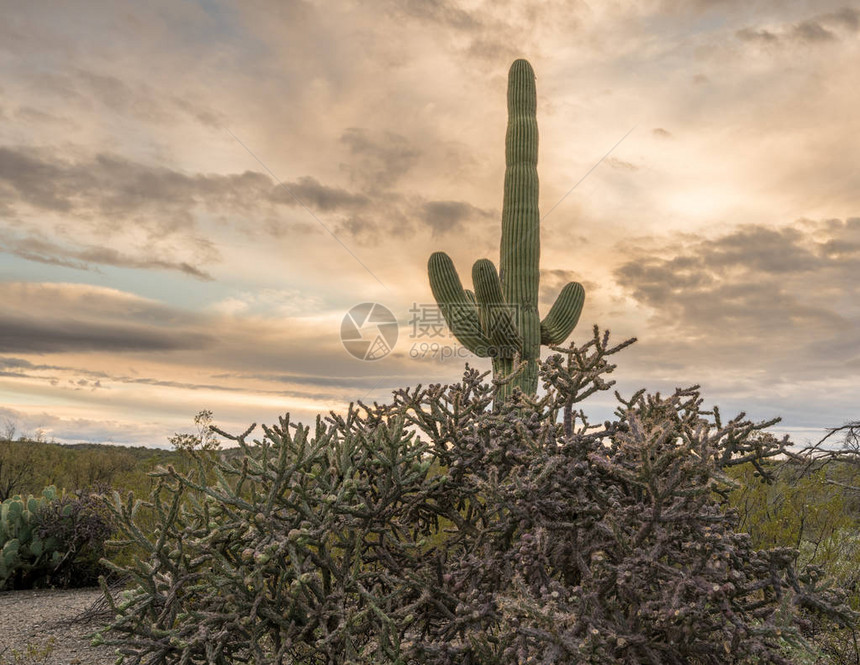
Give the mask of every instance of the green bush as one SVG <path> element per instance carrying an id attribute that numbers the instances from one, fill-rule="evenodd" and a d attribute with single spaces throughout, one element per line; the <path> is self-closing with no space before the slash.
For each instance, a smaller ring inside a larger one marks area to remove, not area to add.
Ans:
<path id="1" fill-rule="evenodd" d="M 283 419 L 252 444 L 249 430 L 236 438 L 242 454 L 227 461 L 199 454 L 197 471 L 158 470 L 159 485 L 147 503 L 117 494 L 109 503 L 126 540 L 147 551 L 144 560 L 114 569 L 134 579 L 113 608 L 115 618 L 96 639 L 115 645 L 125 661 L 133 663 L 425 663 L 433 665 L 539 663 L 789 663 L 785 648 L 804 646 L 797 625 L 806 609 L 846 624 L 855 618 L 813 568 L 796 571 L 792 548 L 756 549 L 747 534 L 736 532 L 737 512 L 722 510 L 719 497 L 732 483 L 724 469 L 751 460 L 758 464 L 780 452 L 780 442 L 762 443 L 756 434 L 769 425 L 704 411 L 696 387 L 665 397 L 640 393 L 619 402 L 616 420 L 593 426 L 578 405 L 587 396 L 609 388 L 610 356 L 626 345 L 612 346 L 596 330 L 593 340 L 551 358 L 540 368 L 546 396 L 533 399 L 517 391 L 506 403 L 498 399 L 501 387 L 468 367 L 461 384 L 396 391 L 391 404 L 357 405 L 305 427 Z M 158 517 L 153 531 L 139 529 L 135 516 L 147 504 Z"/>
<path id="2" fill-rule="evenodd" d="M 101 561 L 105 555 L 105 543 L 114 533 L 112 518 L 98 494 L 90 492 L 78 492 L 74 495 L 66 495 L 46 505 L 40 512 L 40 525 L 37 531 L 40 538 L 58 543 L 63 558 L 52 569 L 46 581 L 52 586 L 66 588 L 92 586 L 98 583 L 99 577 L 107 572 Z"/>
<path id="3" fill-rule="evenodd" d="M 756 548 L 791 547 L 796 553 L 795 565 L 801 569 L 811 565 L 820 566 L 837 587 L 845 590 L 847 603 L 855 610 L 860 610 L 860 515 L 856 502 L 860 492 L 857 488 L 858 469 L 856 455 L 834 453 L 830 451 L 821 460 L 818 453 L 789 458 L 766 466 L 770 482 L 766 482 L 750 468 L 741 469 L 735 475 L 740 487 L 730 495 L 730 504 L 739 511 L 741 528 L 749 533 Z M 803 636 L 814 645 L 820 657 L 818 664 L 845 665 L 860 663 L 860 649 L 855 631 L 848 627 L 839 629 L 808 613 L 803 619 Z"/>

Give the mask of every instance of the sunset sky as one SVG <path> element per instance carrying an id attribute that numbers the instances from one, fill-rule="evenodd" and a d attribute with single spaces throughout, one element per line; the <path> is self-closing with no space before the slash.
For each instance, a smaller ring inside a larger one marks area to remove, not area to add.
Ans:
<path id="1" fill-rule="evenodd" d="M 415 338 L 410 311 L 432 302 L 425 266 L 432 251 L 448 251 L 466 282 L 476 258 L 498 259 L 504 156 L 506 75 L 513 59 L 526 57 L 537 73 L 542 223 L 542 313 L 570 279 L 586 285 L 586 304 L 573 340 L 586 341 L 594 324 L 640 341 L 617 357 L 618 388 L 624 393 L 701 384 L 706 404 L 759 419 L 783 416 L 775 430 L 804 443 L 860 414 L 860 5 L 825 0 L 795 1 L 498 2 L 444 0 L 295 2 L 23 2 L 0 0 L 0 420 L 63 442 L 92 441 L 164 446 L 172 433 L 191 430 L 194 413 L 210 408 L 217 424 L 234 432 L 288 412 L 302 421 L 357 400 L 385 400 L 394 387 L 458 380 L 466 360 L 487 369 L 484 359 L 412 359 L 420 343 L 456 344 L 452 337 Z M 375 362 L 357 360 L 340 343 L 341 321 L 352 306 L 369 301 L 386 305 L 401 324 L 394 352 Z M 602 420 L 612 409 L 608 395 L 587 408 Z"/>

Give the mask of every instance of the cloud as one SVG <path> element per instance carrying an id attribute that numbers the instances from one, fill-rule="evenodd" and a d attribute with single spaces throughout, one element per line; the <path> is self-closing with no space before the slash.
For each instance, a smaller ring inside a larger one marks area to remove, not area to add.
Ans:
<path id="1" fill-rule="evenodd" d="M 355 386 L 371 388 L 415 368 L 408 358 L 402 363 L 388 363 L 382 375 L 379 367 L 352 361 L 339 340 L 341 312 L 326 316 L 324 303 L 295 291 L 266 291 L 240 295 L 226 309 L 215 305 L 210 312 L 194 313 L 116 290 L 80 284 L 0 283 L 0 302 L 4 302 L 4 325 L 0 327 L 0 373 L 8 377 L 78 385 L 81 380 L 105 389 L 121 384 L 234 393 L 250 390 L 253 394 L 338 400 L 343 393 L 332 390 L 343 377 L 345 390 Z M 146 368 L 144 376 L 118 372 L 117 365 L 124 366 L 129 353 L 136 353 L 136 361 Z M 70 354 L 75 363 L 38 361 L 27 354 Z M 218 377 L 235 380 L 219 382 Z"/>
<path id="2" fill-rule="evenodd" d="M 146 121 L 157 123 L 168 123 L 180 115 L 186 115 L 209 127 L 218 128 L 223 124 L 223 119 L 219 113 L 210 109 L 201 107 L 185 98 L 157 91 L 145 82 L 139 80 L 131 84 L 113 75 L 85 70 L 77 70 L 66 86 L 74 88 L 82 98 L 92 98 L 119 114 L 136 117 Z"/>
<path id="3" fill-rule="evenodd" d="M 290 205 L 305 205 L 319 211 L 326 212 L 340 209 L 359 210 L 367 207 L 370 203 L 370 199 L 362 194 L 354 194 L 343 189 L 323 185 L 313 177 L 306 176 L 300 178 L 295 182 L 276 187 L 271 197 L 273 201 Z"/>
<path id="4" fill-rule="evenodd" d="M 93 212 L 115 220 L 150 213 L 150 224 L 159 224 L 158 232 L 173 231 L 194 226 L 194 208 L 199 205 L 214 213 L 229 211 L 244 213 L 257 211 L 266 202 L 294 207 L 301 205 L 267 175 L 252 171 L 230 174 L 187 174 L 165 167 L 148 165 L 111 154 L 99 154 L 89 160 L 68 161 L 46 149 L 0 147 L 0 202 L 7 204 L 23 203 L 37 209 L 66 213 L 88 214 Z M 301 177 L 296 181 L 283 184 L 307 205 L 323 211 L 345 207 L 360 208 L 368 204 L 367 196 L 324 185 L 311 177 Z"/>
<path id="5" fill-rule="evenodd" d="M 0 147 L 0 202 L 8 204 L 25 204 L 39 210 L 76 214 L 82 216 L 95 213 L 114 220 L 150 212 L 150 223 L 160 226 L 159 231 L 172 231 L 195 224 L 191 209 L 199 202 L 213 209 L 228 207 L 248 209 L 255 196 L 272 190 L 271 180 L 263 174 L 248 172 L 226 176 L 216 175 L 201 175 L 191 176 L 163 167 L 150 166 L 114 155 L 100 154 L 91 159 L 72 162 L 46 149 Z"/>
<path id="6" fill-rule="evenodd" d="M 613 156 L 610 156 L 603 161 L 612 169 L 626 171 L 630 172 L 634 171 L 638 171 L 640 167 L 628 161 L 623 160 Z"/>
<path id="7" fill-rule="evenodd" d="M 97 270 L 101 265 L 175 271 L 207 281 L 213 278 L 204 266 L 220 261 L 221 255 L 209 238 L 203 218 L 214 218 L 247 234 L 251 227 L 279 237 L 287 230 L 319 232 L 316 222 L 293 221 L 296 216 L 284 216 L 284 210 L 307 208 L 318 213 L 335 214 L 344 219 L 355 218 L 373 204 L 371 196 L 324 184 L 309 175 L 279 184 L 263 173 L 251 171 L 230 174 L 186 173 L 109 154 L 71 160 L 48 148 L 0 147 L 0 209 L 16 220 L 10 229 L 0 228 L 0 249 L 31 261 L 85 270 Z M 250 227 L 245 223 L 250 218 L 262 218 L 264 222 Z M 399 199 L 395 196 L 388 196 L 384 206 Z"/>
<path id="8" fill-rule="evenodd" d="M 481 26 L 481 21 L 473 14 L 460 7 L 454 2 L 449 2 L 445 0 L 406 0 L 395 4 L 399 11 L 411 17 L 443 25 L 450 28 L 472 31 Z"/>
<path id="9" fill-rule="evenodd" d="M 177 389 L 183 391 L 225 393 L 242 393 L 249 381 L 279 386 L 267 389 L 256 385 L 253 390 L 255 394 L 288 397 L 308 397 L 311 393 L 316 399 L 335 400 L 341 399 L 343 388 L 357 388 L 365 390 L 377 386 L 380 382 L 378 376 L 335 377 L 289 373 L 241 372 L 213 373 L 207 382 L 200 381 L 196 382 L 90 370 L 69 365 L 37 364 L 21 358 L 0 356 L 0 377 L 46 382 L 53 386 L 70 390 L 111 390 L 120 385 L 130 385 Z M 125 351 L 129 349 L 105 348 L 106 352 Z M 78 351 L 82 350 L 63 347 L 63 351 Z M 293 389 L 284 388 L 284 384 L 298 387 Z M 165 350 L 157 347 L 156 351 Z"/>
<path id="10" fill-rule="evenodd" d="M 162 431 L 151 423 L 145 424 L 93 418 L 76 418 L 64 417 L 44 411 L 32 412 L 4 407 L 0 407 L 0 418 L 4 423 L 8 422 L 16 426 L 16 436 L 34 436 L 40 430 L 47 440 L 56 440 L 68 442 L 96 442 L 151 446 L 152 441 L 163 441 L 165 437 Z M 159 447 L 168 447 L 165 443 Z"/>
<path id="11" fill-rule="evenodd" d="M 795 38 L 808 43 L 835 41 L 837 37 L 835 34 L 826 28 L 819 22 L 812 20 L 807 20 L 794 25 L 790 34 Z"/>
<path id="12" fill-rule="evenodd" d="M 774 33 L 765 29 L 761 29 L 757 30 L 752 28 L 747 27 L 741 29 L 736 32 L 736 37 L 742 41 L 749 42 L 757 42 L 774 44 L 778 42 L 780 38 Z"/>
<path id="13" fill-rule="evenodd" d="M 480 209 L 461 201 L 427 201 L 422 204 L 420 215 L 421 221 L 432 229 L 433 235 L 437 235 L 454 231 L 461 229 L 465 221 L 473 217 L 489 218 L 493 212 Z"/>
<path id="14" fill-rule="evenodd" d="M 860 320 L 860 307 L 845 307 L 845 303 L 860 298 L 860 287 L 855 276 L 860 273 L 860 219 L 816 221 L 802 220 L 793 226 L 777 229 L 748 225 L 713 239 L 699 238 L 681 245 L 667 242 L 661 255 L 637 252 L 613 272 L 618 284 L 639 304 L 650 309 L 653 332 L 664 340 L 666 352 L 677 351 L 676 342 L 695 355 L 680 362 L 713 362 L 751 366 L 767 366 L 781 375 L 803 378 L 822 371 L 856 372 L 860 363 L 860 339 L 856 334 Z"/>
<path id="15" fill-rule="evenodd" d="M 208 272 L 187 262 L 181 261 L 170 261 L 153 257 L 145 258 L 130 255 L 108 247 L 91 245 L 65 246 L 31 235 L 23 237 L 18 237 L 0 228 L 0 252 L 5 252 L 30 261 L 82 270 L 98 271 L 97 266 L 102 265 L 130 268 L 173 270 L 206 281 L 212 281 L 213 277 Z"/>
<path id="16" fill-rule="evenodd" d="M 833 23 L 840 24 L 851 30 L 860 30 L 860 10 L 850 7 L 844 7 L 836 11 L 826 15 Z"/>
<path id="17" fill-rule="evenodd" d="M 761 28 L 745 27 L 738 30 L 735 34 L 741 41 L 766 45 L 797 44 L 804 44 L 811 45 L 839 41 L 841 32 L 851 34 L 860 29 L 860 11 L 849 7 L 845 7 L 836 11 L 820 14 L 808 19 L 793 23 L 780 25 L 775 27 Z"/>
<path id="18" fill-rule="evenodd" d="M 348 147 L 352 160 L 341 168 L 349 173 L 353 180 L 369 191 L 391 188 L 404 176 L 408 173 L 421 156 L 421 151 L 405 137 L 389 131 L 374 133 L 366 129 L 353 127 L 343 132 L 340 141 Z"/>
<path id="19" fill-rule="evenodd" d="M 71 284 L 41 284 L 0 282 L 0 299 L 4 304 L 4 323 L 0 330 L 0 349 L 7 353 L 134 352 L 169 351 L 206 348 L 213 343 L 212 335 L 195 327 L 200 318 L 192 314 L 185 314 L 155 302 L 110 289 Z"/>
<path id="20" fill-rule="evenodd" d="M 601 285 L 591 280 L 585 279 L 582 274 L 576 271 L 563 269 L 540 269 L 540 278 L 539 311 L 541 318 L 545 317 L 557 299 L 564 286 L 571 282 L 578 282 L 584 287 L 586 296 L 586 307 L 590 308 L 591 301 L 595 298 L 595 293 L 601 289 Z"/>
<path id="21" fill-rule="evenodd" d="M 202 347 L 209 344 L 212 339 L 200 334 L 188 335 L 165 330 L 161 331 L 143 328 L 138 326 L 101 323 L 97 324 L 47 318 L 41 320 L 6 316 L 0 334 L 0 347 L 9 352 L 22 353 L 82 352 L 151 351 L 171 351 Z"/>

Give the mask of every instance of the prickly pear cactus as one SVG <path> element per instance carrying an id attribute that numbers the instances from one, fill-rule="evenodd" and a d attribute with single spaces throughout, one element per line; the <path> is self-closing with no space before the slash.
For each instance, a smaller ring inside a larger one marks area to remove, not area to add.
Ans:
<path id="1" fill-rule="evenodd" d="M 41 539 L 38 534 L 39 515 L 46 507 L 58 498 L 55 487 L 49 487 L 43 490 L 42 496 L 36 497 L 31 495 L 25 498 L 14 496 L 0 504 L 0 590 L 11 587 L 28 575 L 36 571 L 54 566 L 62 559 L 59 542 L 53 538 Z"/>
<path id="2" fill-rule="evenodd" d="M 536 394 L 538 378 L 537 365 L 541 345 L 560 345 L 577 324 L 586 295 L 581 284 L 574 282 L 567 284 L 542 322 L 538 312 L 540 240 L 539 186 L 537 171 L 538 139 L 535 79 L 534 71 L 527 61 L 519 59 L 510 67 L 508 85 L 508 125 L 506 137 L 506 166 L 503 201 L 501 250 L 499 272 L 491 261 L 482 258 L 474 264 L 472 273 L 474 292 L 464 289 L 451 258 L 443 252 L 436 252 L 429 258 L 428 271 L 432 291 L 452 332 L 463 345 L 478 356 L 492 358 L 495 378 L 501 379 L 514 372 L 516 356 L 526 363 L 524 369 L 501 388 L 503 398 L 517 386 L 527 394 Z"/>

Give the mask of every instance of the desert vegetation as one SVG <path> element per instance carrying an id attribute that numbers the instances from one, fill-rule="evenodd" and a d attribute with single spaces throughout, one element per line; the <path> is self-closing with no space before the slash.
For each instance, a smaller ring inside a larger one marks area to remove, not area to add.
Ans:
<path id="1" fill-rule="evenodd" d="M 786 455 L 786 443 L 767 434 L 768 425 L 706 410 L 695 386 L 666 396 L 639 393 L 619 400 L 615 420 L 590 424 L 582 401 L 611 387 L 612 356 L 622 348 L 598 332 L 587 344 L 559 351 L 539 367 L 545 394 L 534 398 L 516 390 L 507 401 L 497 399 L 502 386 L 469 368 L 460 383 L 400 390 L 389 404 L 354 405 L 344 414 L 331 414 L 306 427 L 286 417 L 253 440 L 251 432 L 218 435 L 239 445 L 228 457 L 192 450 L 193 467 L 160 466 L 152 475 L 158 484 L 145 500 L 117 492 L 106 498 L 122 546 L 146 553 L 133 561 L 107 563 L 130 581 L 98 639 L 115 646 L 126 662 L 382 663 L 657 662 L 727 663 L 855 662 L 856 589 L 851 585 L 857 513 L 838 501 L 851 501 L 849 460 L 824 461 Z M 807 517 L 792 522 L 781 517 L 800 493 L 807 495 Z M 152 510 L 155 524 L 143 530 L 137 521 L 141 511 Z"/>
<path id="2" fill-rule="evenodd" d="M 308 427 L 285 418 L 259 435 L 211 431 L 198 442 L 226 439 L 239 447 L 201 446 L 187 436 L 175 451 L 107 448 L 99 452 L 107 477 L 112 455 L 133 464 L 106 483 L 20 493 L 3 501 L 2 580 L 7 589 L 92 583 L 100 572 L 126 581 L 109 623 L 95 639 L 113 644 L 126 662 L 362 663 L 689 662 L 856 663 L 860 654 L 856 639 L 860 456 L 853 442 L 857 425 L 835 429 L 828 445 L 797 453 L 766 431 L 772 423 L 756 423 L 706 410 L 695 386 L 669 395 L 620 395 L 614 420 L 591 424 L 586 411 L 589 396 L 611 389 L 615 355 L 622 347 L 596 332 L 589 342 L 557 351 L 539 366 L 543 389 L 536 398 L 517 391 L 500 401 L 501 383 L 468 368 L 460 384 L 399 390 L 389 404 L 354 405 L 344 414 L 328 414 Z M 63 447 L 28 441 L 3 441 L 3 455 L 31 445 L 32 477 L 90 480 L 80 469 L 99 469 L 92 447 Z"/>

